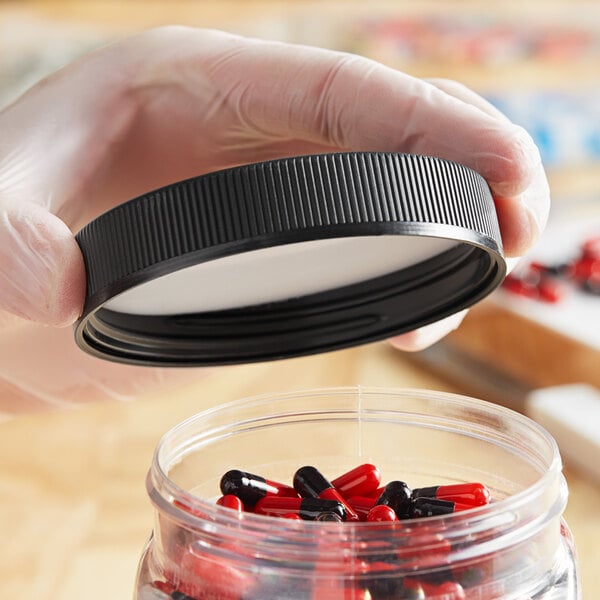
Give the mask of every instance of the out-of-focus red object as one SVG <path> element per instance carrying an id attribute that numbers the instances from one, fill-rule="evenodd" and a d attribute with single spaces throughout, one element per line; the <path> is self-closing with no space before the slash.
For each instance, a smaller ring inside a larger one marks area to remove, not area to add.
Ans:
<path id="1" fill-rule="evenodd" d="M 594 236 L 584 241 L 581 245 L 579 255 L 571 261 L 565 263 L 550 265 L 539 262 L 532 262 L 525 268 L 516 273 L 509 274 L 503 283 L 503 287 L 514 294 L 550 303 L 557 303 L 563 298 L 566 292 L 566 287 L 559 278 L 566 279 L 588 293 L 600 294 L 600 236 Z"/>

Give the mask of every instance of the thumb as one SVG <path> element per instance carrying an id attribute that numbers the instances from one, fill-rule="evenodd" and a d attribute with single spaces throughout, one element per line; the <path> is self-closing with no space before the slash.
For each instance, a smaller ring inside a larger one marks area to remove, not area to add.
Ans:
<path id="1" fill-rule="evenodd" d="M 66 326 L 72 324 L 81 313 L 85 290 L 85 269 L 82 255 L 72 233 L 65 223 L 42 207 L 26 201 L 0 203 L 0 308 L 26 319 L 50 326 Z"/>

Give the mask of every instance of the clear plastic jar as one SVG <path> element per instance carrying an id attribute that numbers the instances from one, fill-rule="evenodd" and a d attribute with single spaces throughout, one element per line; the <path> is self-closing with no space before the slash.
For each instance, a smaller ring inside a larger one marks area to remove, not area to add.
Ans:
<path id="1" fill-rule="evenodd" d="M 574 600 L 581 597 L 574 548 L 569 530 L 561 518 L 568 494 L 556 445 L 547 432 L 526 417 L 492 404 L 446 393 L 415 390 L 394 390 L 358 387 L 282 394 L 237 401 L 196 415 L 168 432 L 159 444 L 146 483 L 156 511 L 155 529 L 141 559 L 136 588 L 137 600 L 185 599 L 212 600 L 377 600 L 413 598 L 488 600 Z M 332 478 L 368 461 L 379 466 L 383 482 L 401 478 L 413 488 L 455 482 L 483 482 L 490 488 L 493 501 L 489 505 L 449 515 L 402 521 L 391 524 L 356 522 L 337 523 L 287 520 L 236 511 L 216 505 L 222 473 L 237 467 L 289 485 L 295 469 L 310 463 Z"/>

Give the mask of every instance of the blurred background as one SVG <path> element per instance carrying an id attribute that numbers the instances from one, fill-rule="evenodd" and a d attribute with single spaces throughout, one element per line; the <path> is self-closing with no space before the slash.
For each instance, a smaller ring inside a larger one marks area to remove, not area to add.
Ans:
<path id="1" fill-rule="evenodd" d="M 553 204 L 549 227 L 538 244 L 501 288 L 472 311 L 461 328 L 435 347 L 413 355 L 400 354 L 383 343 L 322 356 L 217 370 L 201 381 L 170 393 L 168 399 L 152 393 L 130 404 L 93 403 L 73 412 L 22 416 L 0 423 L 0 528 L 6 540 L 0 546 L 0 589 L 3 597 L 63 600 L 130 597 L 138 558 L 152 522 L 152 512 L 144 490 L 144 476 L 159 436 L 172 424 L 208 406 L 254 393 L 325 385 L 358 384 L 429 387 L 481 397 L 527 412 L 532 390 L 549 387 L 577 411 L 581 395 L 596 401 L 586 405 L 590 411 L 587 431 L 563 430 L 550 409 L 533 414 L 558 437 L 572 494 L 567 514 L 579 548 L 585 599 L 600 596 L 600 422 L 600 319 L 600 3 L 550 0 L 500 3 L 470 0 L 320 1 L 91 1 L 0 1 L 0 108 L 15 100 L 30 85 L 87 51 L 136 31 L 171 23 L 223 29 L 252 36 L 322 46 L 361 54 L 417 76 L 454 78 L 476 90 L 531 133 L 540 147 L 552 187 Z"/>

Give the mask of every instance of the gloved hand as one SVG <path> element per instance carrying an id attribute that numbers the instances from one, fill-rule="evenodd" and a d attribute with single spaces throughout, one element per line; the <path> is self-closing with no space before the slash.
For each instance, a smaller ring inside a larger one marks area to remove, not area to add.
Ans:
<path id="1" fill-rule="evenodd" d="M 360 57 L 321 49 L 248 39 L 216 31 L 169 27 L 145 32 L 93 52 L 37 84 L 0 114 L 0 308 L 4 311 L 0 316 L 0 410 L 34 409 L 49 403 L 68 403 L 105 397 L 129 397 L 144 386 L 162 385 L 165 372 L 117 365 L 91 358 L 74 347 L 70 326 L 82 311 L 85 283 L 83 260 L 72 233 L 105 210 L 132 197 L 177 180 L 244 163 L 285 156 L 340 150 L 400 151 L 432 155 L 456 161 L 477 170 L 487 179 L 494 193 L 506 254 L 519 257 L 530 247 L 546 223 L 550 197 L 538 150 L 526 132 L 508 121 L 477 95 L 455 82 L 420 80 Z M 455 327 L 459 316 L 394 339 L 394 345 L 415 350 L 431 343 Z"/>

